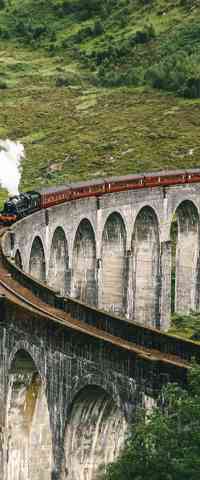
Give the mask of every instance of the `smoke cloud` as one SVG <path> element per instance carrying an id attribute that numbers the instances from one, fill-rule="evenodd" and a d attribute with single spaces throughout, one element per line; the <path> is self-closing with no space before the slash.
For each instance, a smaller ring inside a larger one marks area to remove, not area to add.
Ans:
<path id="1" fill-rule="evenodd" d="M 7 139 L 5 140 L 0 140 L 0 182 L 1 186 L 7 189 L 10 195 L 14 195 L 19 193 L 18 190 L 19 185 L 21 176 L 21 171 L 20 164 L 21 166 L 21 161 L 25 156 L 24 146 L 19 142 L 15 142 Z"/>

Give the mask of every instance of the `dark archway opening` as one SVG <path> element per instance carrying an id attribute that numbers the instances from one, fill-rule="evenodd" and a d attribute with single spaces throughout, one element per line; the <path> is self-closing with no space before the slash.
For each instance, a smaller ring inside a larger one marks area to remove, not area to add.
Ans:
<path id="1" fill-rule="evenodd" d="M 126 310 L 127 285 L 126 270 L 126 232 L 123 220 L 120 214 L 114 212 L 108 218 L 105 225 L 102 238 L 102 271 L 101 273 L 102 281 L 101 304 L 102 308 L 108 311 L 112 311 L 118 314 L 124 315 Z"/>
<path id="2" fill-rule="evenodd" d="M 60 291 L 61 294 L 66 294 L 69 290 L 69 277 L 68 272 L 69 274 L 68 265 L 69 267 L 68 247 L 67 242 L 64 231 L 61 227 L 58 227 L 54 233 L 51 247 L 49 268 L 48 275 L 48 284 L 56 290 Z"/>
<path id="3" fill-rule="evenodd" d="M 72 286 L 72 296 L 92 305 L 97 305 L 97 282 L 96 259 L 96 248 L 95 237 L 93 229 L 91 224 L 87 219 L 83 219 L 80 224 L 77 230 L 74 243 L 73 254 L 73 263 Z"/>
<path id="4" fill-rule="evenodd" d="M 34 277 L 40 281 L 43 282 L 47 281 L 46 280 L 46 268 L 44 252 L 43 246 L 40 238 L 36 237 L 33 242 L 31 250 L 29 266 L 29 273 Z"/>
<path id="5" fill-rule="evenodd" d="M 171 243 L 171 254 L 172 252 L 171 259 L 171 313 L 173 314 L 175 311 L 175 305 L 176 285 L 176 252 L 178 233 L 178 225 L 176 217 L 176 215 L 174 215 L 173 221 L 172 221 L 170 233 Z"/>
<path id="6" fill-rule="evenodd" d="M 15 263 L 19 269 L 20 268 L 22 271 L 23 269 L 23 267 L 21 255 L 19 250 L 17 250 L 15 256 Z"/>
<path id="7" fill-rule="evenodd" d="M 132 245 L 133 265 L 132 269 L 133 273 L 133 316 L 136 322 L 149 326 L 160 327 L 160 304 L 161 286 L 160 263 L 160 252 L 159 229 L 157 217 L 154 211 L 151 207 L 147 206 L 142 208 L 137 217 L 135 223 L 132 241 Z"/>
<path id="8" fill-rule="evenodd" d="M 200 294 L 199 289 L 199 217 L 197 207 L 190 201 L 185 199 L 178 207 L 175 212 L 172 223 L 171 228 L 172 255 L 171 266 L 171 307 L 172 313 L 176 312 L 178 313 L 189 314 L 191 310 L 197 311 L 199 307 L 199 298 Z"/>

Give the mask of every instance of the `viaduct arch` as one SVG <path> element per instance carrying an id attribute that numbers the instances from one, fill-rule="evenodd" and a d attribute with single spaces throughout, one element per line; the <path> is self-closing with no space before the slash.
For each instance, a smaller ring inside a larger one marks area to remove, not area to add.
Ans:
<path id="1" fill-rule="evenodd" d="M 133 296 L 134 298 L 133 313 L 134 320 L 146 326 L 151 326 L 160 327 L 160 284 L 161 280 L 160 275 L 160 251 L 159 228 L 158 219 L 154 210 L 148 206 L 144 206 L 139 212 L 135 221 L 132 239 L 133 281 Z"/>
<path id="2" fill-rule="evenodd" d="M 62 227 L 57 227 L 54 233 L 51 245 L 50 251 L 50 255 L 48 273 L 48 278 L 47 283 L 56 290 L 59 290 L 61 294 L 65 295 L 68 291 L 68 271 L 69 265 L 68 246 L 66 237 L 64 231 Z"/>
<path id="3" fill-rule="evenodd" d="M 72 271 L 72 290 L 71 288 L 72 295 L 76 298 L 86 302 L 87 303 L 96 305 L 97 301 L 96 274 L 96 245 L 95 234 L 92 226 L 90 222 L 87 218 L 81 219 L 81 221 L 77 229 L 75 236 L 73 248 Z"/>
<path id="4" fill-rule="evenodd" d="M 102 278 L 101 307 L 106 310 L 115 312 L 122 315 L 125 313 L 126 303 L 126 247 L 127 237 L 125 225 L 121 215 L 116 212 L 112 212 L 107 219 L 103 230 L 101 244 L 101 255 L 102 267 L 101 272 Z"/>
<path id="5" fill-rule="evenodd" d="M 8 385 L 6 411 L 6 450 L 7 454 L 6 471 L 6 480 L 26 480 L 30 478 L 33 480 L 37 480 L 41 478 L 45 480 L 51 480 L 52 463 L 52 439 L 50 425 L 49 413 L 45 389 L 45 385 L 30 354 L 25 350 L 19 349 L 13 355 L 8 372 Z"/>
<path id="6" fill-rule="evenodd" d="M 65 453 L 63 465 L 63 480 L 66 478 L 66 473 L 71 478 L 76 478 L 82 480 L 89 480 L 98 476 L 109 462 L 113 461 L 119 453 L 124 442 L 127 431 L 127 423 L 122 410 L 108 393 L 102 388 L 97 385 L 90 385 L 80 390 L 75 397 L 72 403 L 65 431 L 64 448 Z"/>
<path id="7" fill-rule="evenodd" d="M 177 207 L 174 213 L 174 219 L 177 225 L 176 233 L 172 239 L 175 243 L 174 248 L 174 259 L 171 260 L 174 264 L 175 279 L 174 292 L 174 310 L 181 313 L 188 313 L 192 310 L 197 310 L 199 306 L 199 250 L 200 246 L 199 239 L 199 215 L 198 210 L 194 202 L 190 200 L 183 200 Z"/>
<path id="8" fill-rule="evenodd" d="M 46 281 L 46 264 L 45 259 L 44 248 L 41 240 L 39 236 L 36 236 L 32 244 L 31 249 L 29 264 L 29 273 L 34 277 L 38 279 L 39 281 L 44 282 Z"/>

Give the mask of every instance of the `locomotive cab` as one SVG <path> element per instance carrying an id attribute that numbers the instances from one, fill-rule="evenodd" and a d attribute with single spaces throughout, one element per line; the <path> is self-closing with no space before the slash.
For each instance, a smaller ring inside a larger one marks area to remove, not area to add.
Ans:
<path id="1" fill-rule="evenodd" d="M 13 208 L 13 206 L 10 201 L 8 201 L 4 203 L 4 206 L 2 211 L 0 211 L 0 224 L 9 225 L 16 221 L 17 217 L 17 213 L 15 208 Z"/>
<path id="2" fill-rule="evenodd" d="M 4 203 L 4 207 L 2 212 L 0 212 L 0 222 L 4 224 L 10 224 L 31 213 L 32 213 L 40 208 L 40 194 L 37 192 L 29 192 L 25 193 L 21 193 L 18 195 L 11 197 Z"/>
<path id="3" fill-rule="evenodd" d="M 9 205 L 9 202 L 5 202 L 3 210 L 1 212 L 2 216 L 3 215 L 9 214 L 8 215 L 13 213 L 13 209 L 11 205 Z"/>
<path id="4" fill-rule="evenodd" d="M 17 197 L 13 197 L 4 203 L 4 208 L 2 213 L 5 215 L 17 215 L 18 211 L 17 210 Z"/>
<path id="5" fill-rule="evenodd" d="M 18 218 L 23 217 L 26 212 L 27 212 L 28 206 L 28 201 L 25 195 L 23 194 L 18 195 L 20 196 L 14 196 L 10 198 L 9 199 L 4 205 L 4 214 L 11 215 L 16 215 L 17 217 Z"/>

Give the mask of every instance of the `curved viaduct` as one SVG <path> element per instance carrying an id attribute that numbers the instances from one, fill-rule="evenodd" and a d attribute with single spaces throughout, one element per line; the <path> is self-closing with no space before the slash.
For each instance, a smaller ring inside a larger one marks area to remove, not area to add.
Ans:
<path id="1" fill-rule="evenodd" d="M 14 228 L 15 236 L 12 254 L 26 272 L 30 272 L 33 276 L 66 294 L 102 309 L 118 314 L 143 325 L 157 327 L 167 331 L 170 323 L 171 304 L 172 234 L 172 223 L 176 214 L 178 226 L 176 253 L 176 282 L 175 311 L 188 313 L 199 308 L 200 295 L 199 280 L 199 236 L 200 184 L 147 189 L 105 195 L 99 199 L 92 198 L 79 200 L 57 206 L 37 213 L 23 221 L 23 229 L 20 221 Z"/>
<path id="2" fill-rule="evenodd" d="M 126 435 L 127 426 L 133 417 L 137 405 L 141 404 L 148 408 L 154 403 L 161 385 L 170 379 L 184 381 L 189 359 L 195 354 L 199 359 L 199 347 L 191 342 L 175 340 L 150 328 L 155 327 L 165 331 L 170 326 L 172 270 L 176 272 L 175 310 L 181 312 L 199 309 L 199 238 L 200 184 L 194 184 L 103 195 L 100 199 L 82 199 L 40 211 L 15 224 L 4 238 L 0 276 L 1 339 L 0 344 L 1 361 L 0 370 L 0 435 L 1 468 L 4 480 L 96 480 L 102 468 L 117 455 Z M 176 263 L 172 254 L 173 237 L 176 233 Z M 173 232 L 173 221 L 176 216 L 177 232 Z M 20 269 L 11 264 L 11 257 Z M 49 306 L 44 310 L 44 298 Z M 18 288 L 18 296 L 13 293 Z M 91 308 L 84 304 L 93 304 Z M 10 289 L 7 293 L 6 284 Z"/>

